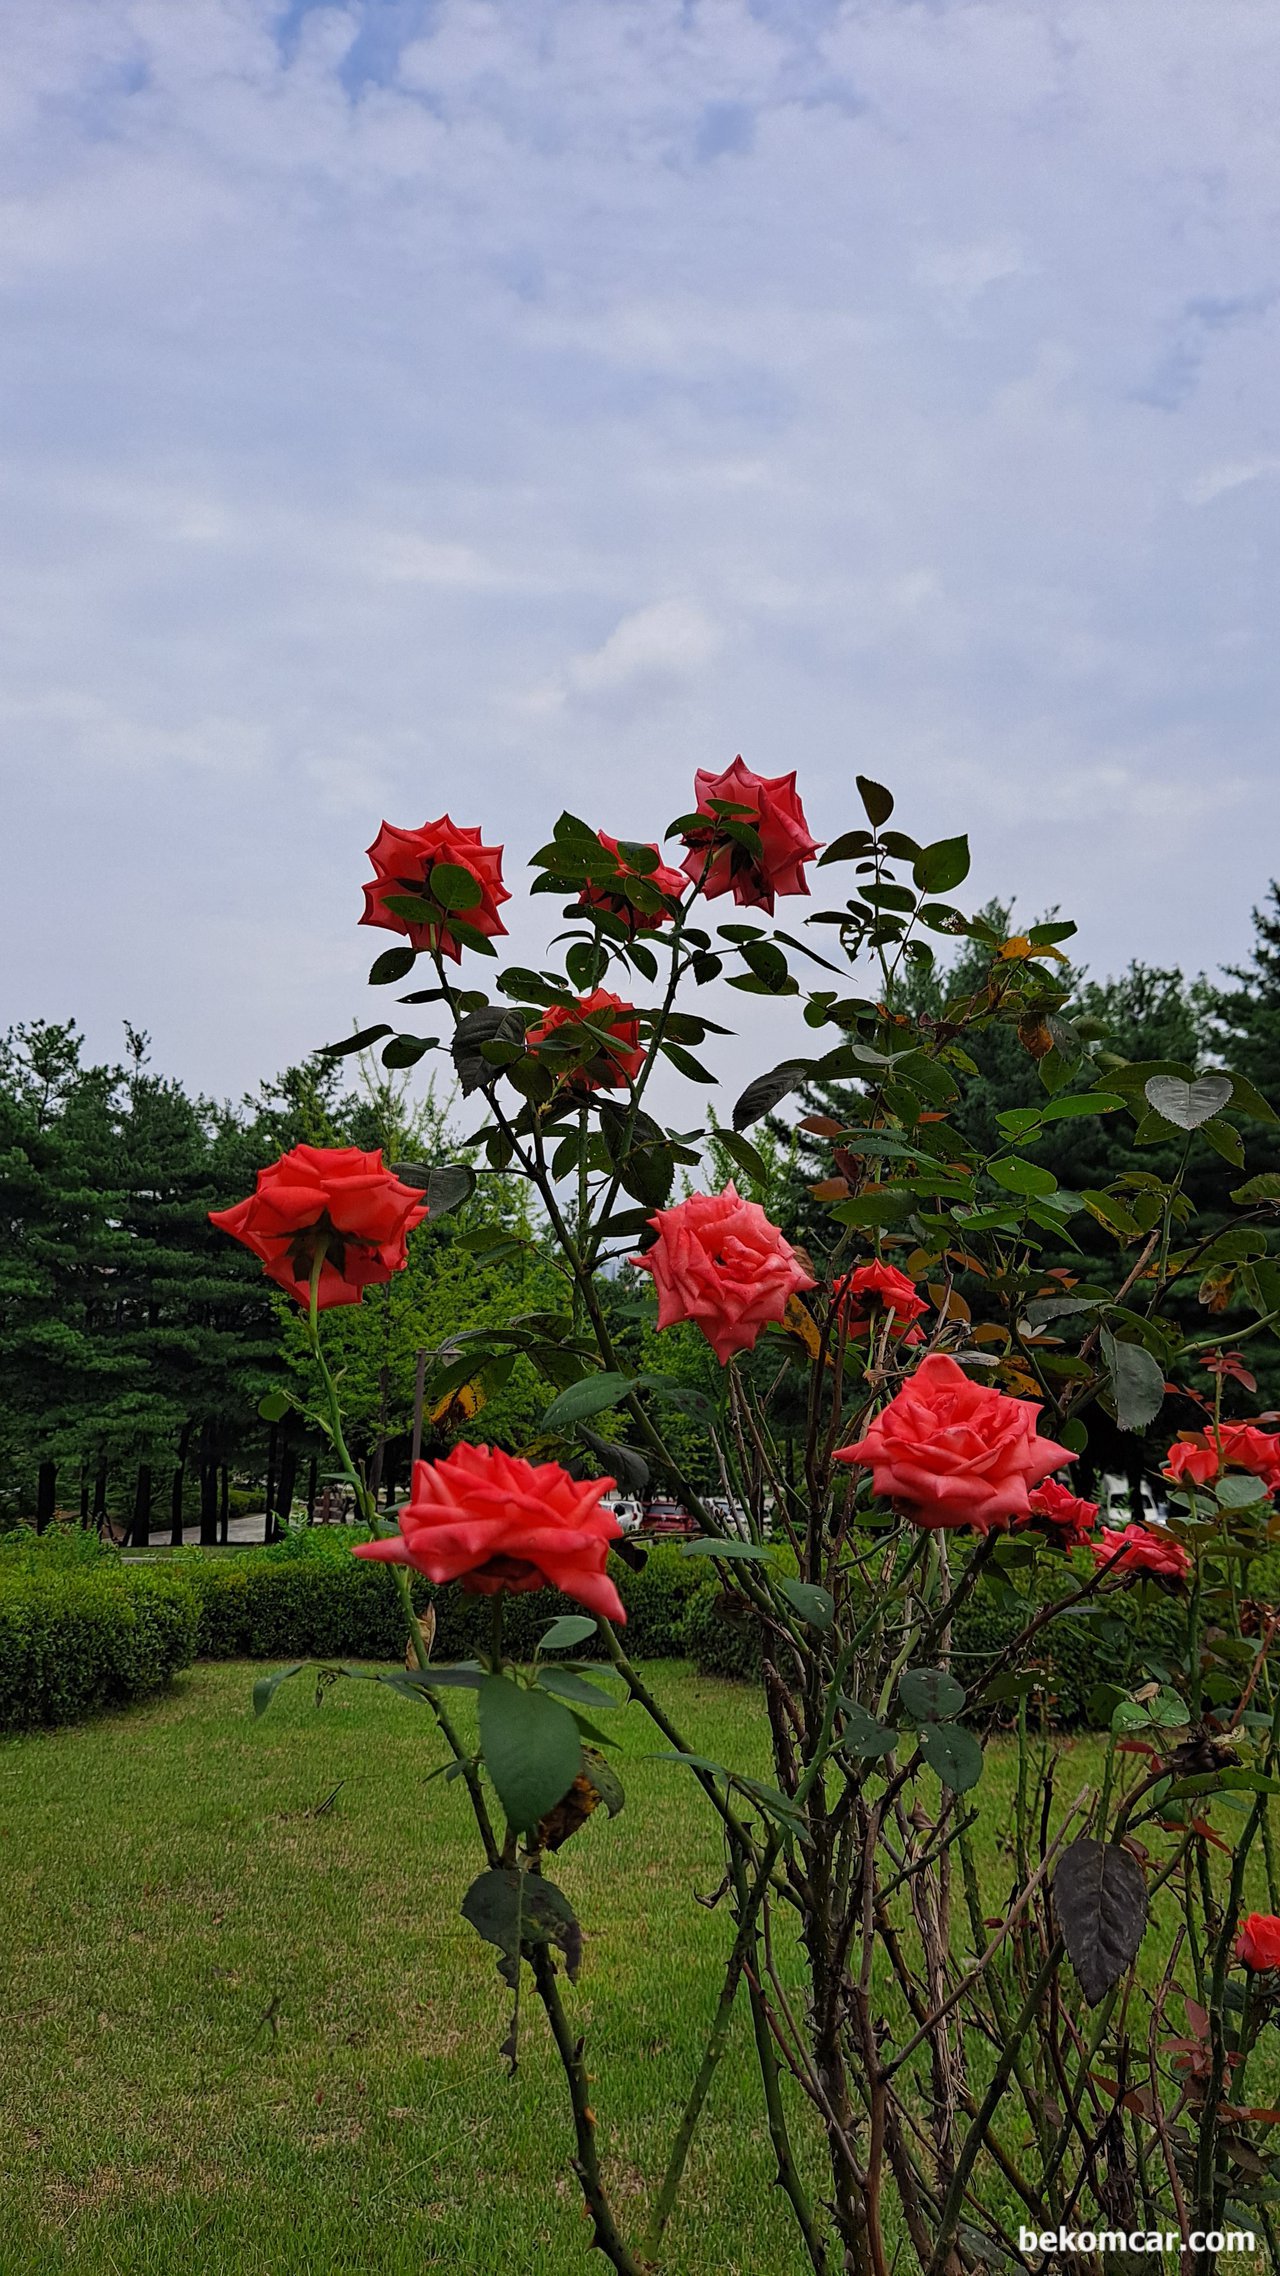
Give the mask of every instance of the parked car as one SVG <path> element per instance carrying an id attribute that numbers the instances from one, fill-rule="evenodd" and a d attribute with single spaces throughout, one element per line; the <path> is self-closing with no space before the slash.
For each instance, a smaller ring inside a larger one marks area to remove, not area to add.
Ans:
<path id="1" fill-rule="evenodd" d="M 646 1502 L 642 1529 L 643 1534 L 679 1538 L 696 1535 L 700 1529 L 697 1524 L 676 1500 L 665 1497 L 653 1497 Z"/>
<path id="2" fill-rule="evenodd" d="M 602 1504 L 618 1522 L 626 1535 L 639 1531 L 644 1519 L 644 1505 L 639 1499 L 621 1496 L 614 1492 L 602 1497 Z"/>

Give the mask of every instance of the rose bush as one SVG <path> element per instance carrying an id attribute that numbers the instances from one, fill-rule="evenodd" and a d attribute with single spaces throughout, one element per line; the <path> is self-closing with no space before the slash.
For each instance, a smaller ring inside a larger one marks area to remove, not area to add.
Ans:
<path id="1" fill-rule="evenodd" d="M 219 1217 L 307 1307 L 326 1432 L 401 1593 L 413 1664 L 378 1677 L 424 1701 L 470 1803 L 482 1867 L 462 1903 L 513 1995 L 529 1980 L 551 2026 L 593 2244 L 623 2276 L 664 2266 L 689 2154 L 740 2002 L 748 2009 L 760 2116 L 803 2259 L 820 2276 L 969 2276 L 1018 2262 L 1017 2221 L 1104 2229 L 1170 2203 L 1203 2232 L 1247 2206 L 1274 2256 L 1272 2105 L 1251 2098 L 1247 2073 L 1280 2008 L 1271 1966 L 1280 1872 L 1265 1812 L 1280 1783 L 1279 1613 L 1249 1583 L 1270 1541 L 1280 1442 L 1239 1407 L 1254 1381 L 1235 1348 L 1280 1318 L 1275 1180 L 1242 1179 L 1231 1224 L 1196 1222 L 1188 1171 L 1203 1151 L 1239 1167 L 1242 1122 L 1280 1118 L 1238 1071 L 1127 1059 L 1081 1010 L 1063 919 L 1015 933 L 954 901 L 970 867 L 967 839 L 910 837 L 883 785 L 857 777 L 861 813 L 820 847 L 790 776 L 758 776 L 741 760 L 695 778 L 694 806 L 668 827 L 683 867 L 564 812 L 533 859 L 533 890 L 562 902 L 555 962 L 473 980 L 502 925 L 499 851 L 448 822 L 378 836 L 365 918 L 405 936 L 371 971 L 380 986 L 426 957 L 434 1037 L 363 1028 L 332 1051 L 382 1046 L 391 1067 L 442 1049 L 479 1118 L 463 1161 L 407 1169 L 433 1196 L 424 1239 L 486 1179 L 516 1181 L 563 1289 L 561 1305 L 444 1341 L 424 1386 L 447 1430 L 459 1387 L 499 1379 L 518 1354 L 546 1382 L 547 1408 L 531 1448 L 463 1447 L 422 1465 L 391 1529 L 348 1450 L 319 1314 L 395 1268 L 421 1208 L 407 1187 L 364 1218 L 315 1169 Z M 574 1992 L 582 1932 L 547 1862 L 622 1801 L 600 1724 L 625 1699 L 649 1716 L 671 1768 L 716 1816 L 724 1849 L 722 1989 L 638 2232 L 604 2149 Z M 746 1765 L 707 1758 L 627 1656 L 607 1564 L 615 1527 L 600 1498 L 610 1480 L 680 1495 L 743 1665 L 760 1667 L 760 1743 Z M 755 1075 L 724 1114 L 656 1110 L 670 1085 L 712 1083 L 700 1053 L 725 1031 L 698 990 L 795 1005 L 793 1055 Z M 1098 1685 L 1089 1710 L 1107 1734 L 1100 1776 L 1059 1775 L 1051 1724 L 1052 1657 L 1092 1622 L 1135 1637 L 1132 1674 Z M 491 1644 L 482 1658 L 438 1667 L 413 1612 L 409 1567 L 490 1598 Z M 1115 1177 L 1076 1192 L 1040 1156 L 1059 1123 L 1106 1116 Z M 525 1661 L 510 1652 L 502 1607 L 545 1578 L 574 1602 Z M 990 1042 L 1025 1069 L 1021 1102 L 958 1112 Z M 652 1365 L 648 1335 L 694 1325 L 719 1364 L 697 1377 Z M 999 1816 L 1001 1879 L 984 1886 L 970 1828 L 983 1809 Z M 987 1739 L 1010 1728 L 1017 1762 L 993 1801 L 983 1780 Z M 812 890 L 845 880 L 789 932 L 753 920 Z M 1124 1467 L 1142 1517 L 1083 1488 Z M 1271 1914 L 1242 1916 L 1246 1872 L 1265 1882 Z M 476 1738 L 449 1711 L 456 1690 L 476 1693 Z M 589 1636 L 619 1687 L 572 1657 Z M 1202 2020 L 1190 2042 L 1169 2029 L 1174 2001 Z M 457 1235 L 482 1259 L 495 1228 L 480 1222 Z M 1243 2002 L 1228 1997 L 1234 1960 L 1250 1971 Z M 728 897 L 754 919 L 711 924 Z M 1139 1964 L 1153 1915 L 1161 1956 Z M 970 1620 L 993 1640 L 966 1657 Z M 803 1132 L 819 1174 L 796 1171 Z M 693 1432 L 705 1471 L 681 1462 Z"/>

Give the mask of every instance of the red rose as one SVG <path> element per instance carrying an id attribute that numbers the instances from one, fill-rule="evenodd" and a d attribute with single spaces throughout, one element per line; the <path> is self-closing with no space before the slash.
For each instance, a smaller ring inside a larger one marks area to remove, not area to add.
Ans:
<path id="1" fill-rule="evenodd" d="M 972 1381 L 952 1359 L 936 1354 L 925 1359 L 901 1390 L 876 1417 L 861 1440 L 837 1452 L 834 1459 L 872 1468 L 876 1497 L 896 1502 L 916 1524 L 931 1529 L 971 1525 L 983 1532 L 1028 1515 L 1030 1491 L 1052 1471 L 1074 1459 L 1069 1450 L 1036 1434 L 1037 1405 Z"/>
<path id="2" fill-rule="evenodd" d="M 229 1209 L 210 1213 L 210 1221 L 239 1240 L 261 1259 L 268 1276 L 307 1306 L 310 1299 L 310 1278 L 318 1248 L 324 1243 L 317 1302 L 320 1308 L 360 1302 L 364 1286 L 385 1282 L 407 1263 L 406 1235 L 428 1215 L 421 1192 L 402 1183 L 383 1164 L 381 1151 L 299 1145 L 258 1173 L 255 1194 Z"/>
<path id="3" fill-rule="evenodd" d="M 1224 1423 L 1201 1433 L 1184 1435 L 1170 1447 L 1163 1474 L 1177 1483 L 1188 1477 L 1198 1484 L 1213 1483 L 1225 1468 L 1234 1468 L 1257 1476 L 1271 1493 L 1280 1485 L 1280 1437 L 1244 1423 Z"/>
<path id="4" fill-rule="evenodd" d="M 1280 1967 L 1280 1919 L 1275 1915 L 1252 1913 L 1241 1924 L 1235 1947 L 1235 1958 L 1250 1971 L 1260 1972 Z"/>
<path id="5" fill-rule="evenodd" d="M 1064 1552 L 1086 1544 L 1098 1523 L 1099 1507 L 1097 1503 L 1076 1496 L 1056 1479 L 1049 1478 L 1029 1496 L 1029 1518 L 1014 1521 L 1021 1526 L 1038 1519 L 1042 1521 L 1041 1530 L 1060 1544 Z"/>
<path id="6" fill-rule="evenodd" d="M 620 884 L 616 887 L 600 883 L 588 883 L 579 895 L 578 907 L 596 906 L 608 910 L 622 921 L 631 935 L 660 928 L 671 919 L 672 912 L 666 908 L 652 911 L 639 909 L 621 887 L 621 879 L 638 878 L 670 899 L 677 899 L 685 892 L 688 882 L 683 872 L 663 865 L 658 858 L 657 845 L 645 848 L 655 856 L 655 866 L 647 870 L 638 870 L 620 855 L 618 840 L 602 830 L 597 833 L 601 846 L 617 860 Z"/>
<path id="7" fill-rule="evenodd" d="M 482 845 L 480 829 L 456 826 L 447 814 L 417 830 L 403 830 L 384 822 L 368 854 L 377 875 L 364 887 L 365 909 L 360 922 L 404 934 L 416 949 L 437 947 L 442 954 L 460 962 L 462 945 L 451 928 L 450 914 L 431 891 L 431 872 L 439 864 L 466 871 L 477 890 L 477 898 L 455 910 L 464 943 L 467 928 L 488 937 L 507 932 L 497 910 L 510 896 L 501 879 L 502 848 Z M 411 919 L 385 906 L 389 898 L 410 897 L 439 905 L 439 916 L 431 920 Z"/>
<path id="8" fill-rule="evenodd" d="M 709 899 L 731 890 L 736 903 L 773 911 L 775 894 L 792 895 L 808 893 L 804 865 L 819 851 L 819 843 L 811 838 L 795 787 L 795 773 L 777 778 L 764 778 L 747 769 L 740 756 L 719 776 L 700 769 L 695 776 L 696 812 L 708 814 L 708 828 L 688 831 L 683 842 L 690 848 L 682 869 Z M 711 800 L 730 802 L 749 811 L 729 818 L 742 821 L 757 830 L 761 850 L 758 858 L 726 832 L 710 809 Z"/>
<path id="9" fill-rule="evenodd" d="M 600 1502 L 616 1482 L 610 1477 L 576 1481 L 557 1463 L 534 1464 L 496 1448 L 462 1443 L 441 1461 L 415 1463 L 409 1502 L 399 1510 L 400 1536 L 354 1544 L 355 1556 L 414 1567 L 438 1584 L 458 1580 L 474 1594 L 520 1593 L 550 1585 L 617 1623 L 627 1615 L 606 1567 L 608 1544 L 622 1533 L 619 1522 Z"/>
<path id="10" fill-rule="evenodd" d="M 1116 1571 L 1150 1575 L 1154 1577 L 1181 1580 L 1190 1572 L 1192 1561 L 1187 1551 L 1162 1527 L 1149 1528 L 1131 1523 L 1123 1529 L 1104 1530 L 1100 1537 L 1088 1544 L 1097 1564 L 1113 1566 Z"/>
<path id="11" fill-rule="evenodd" d="M 849 1335 L 866 1336 L 886 1313 L 890 1316 L 892 1336 L 912 1346 L 923 1341 L 922 1331 L 914 1324 L 929 1308 L 909 1277 L 891 1265 L 877 1261 L 860 1267 L 833 1283 L 831 1295 L 832 1308 L 840 1312 Z"/>
<path id="12" fill-rule="evenodd" d="M 623 1087 L 635 1078 L 644 1062 L 634 1007 L 602 988 L 580 998 L 574 1006 L 551 1005 L 538 1024 L 528 1029 L 526 1041 L 533 1051 L 557 1033 L 568 1043 L 576 1040 L 579 1056 L 559 1060 L 559 1054 L 547 1053 L 547 1064 L 553 1068 L 562 1063 L 572 1088 L 586 1090 Z"/>
<path id="13" fill-rule="evenodd" d="M 740 1198 L 732 1181 L 717 1195 L 696 1194 L 649 1219 L 659 1236 L 648 1252 L 629 1261 L 652 1274 L 658 1291 L 658 1328 L 662 1330 L 687 1319 L 696 1322 L 723 1365 L 737 1351 L 752 1349 L 766 1324 L 782 1321 L 790 1295 L 817 1285 L 779 1229 L 758 1205 Z"/>

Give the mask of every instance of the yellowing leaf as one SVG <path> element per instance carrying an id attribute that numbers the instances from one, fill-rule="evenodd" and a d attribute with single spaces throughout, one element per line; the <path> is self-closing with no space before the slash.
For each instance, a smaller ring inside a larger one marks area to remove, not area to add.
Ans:
<path id="1" fill-rule="evenodd" d="M 429 1411 L 428 1419 L 432 1425 L 448 1424 L 455 1427 L 474 1418 L 487 1402 L 482 1380 L 478 1375 L 449 1393 Z"/>
<path id="2" fill-rule="evenodd" d="M 821 1339 L 819 1330 L 811 1315 L 798 1296 L 792 1295 L 787 1301 L 783 1324 L 786 1330 L 798 1338 L 812 1357 L 816 1357 L 820 1349 Z"/>
<path id="3" fill-rule="evenodd" d="M 1011 937 L 1002 944 L 997 952 L 1000 960 L 1013 961 L 1030 957 L 1033 951 L 1033 945 L 1028 937 L 1019 935 Z"/>

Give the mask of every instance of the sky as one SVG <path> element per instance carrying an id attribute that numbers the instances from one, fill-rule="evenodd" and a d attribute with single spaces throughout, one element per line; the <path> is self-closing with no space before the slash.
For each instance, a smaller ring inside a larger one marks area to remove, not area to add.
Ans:
<path id="1" fill-rule="evenodd" d="M 923 839 L 971 831 L 971 894 L 1074 915 L 1095 974 L 1143 959 L 1209 969 L 1248 950 L 1251 908 L 1280 866 L 1276 515 L 1280 489 L 1280 21 L 1268 0 L 349 0 L 10 0 L 0 90 L 0 1020 L 77 1017 L 95 1054 L 117 1055 L 125 1019 L 150 1032 L 157 1067 L 228 1096 L 386 1008 L 363 980 L 382 937 L 355 927 L 379 821 L 415 826 L 445 810 L 506 847 L 514 954 L 537 958 L 546 900 L 521 908 L 523 865 L 563 804 L 620 835 L 648 837 L 688 804 L 695 767 L 795 773 L 815 836 L 851 826 L 858 770 L 895 788 L 901 825 Z"/>

